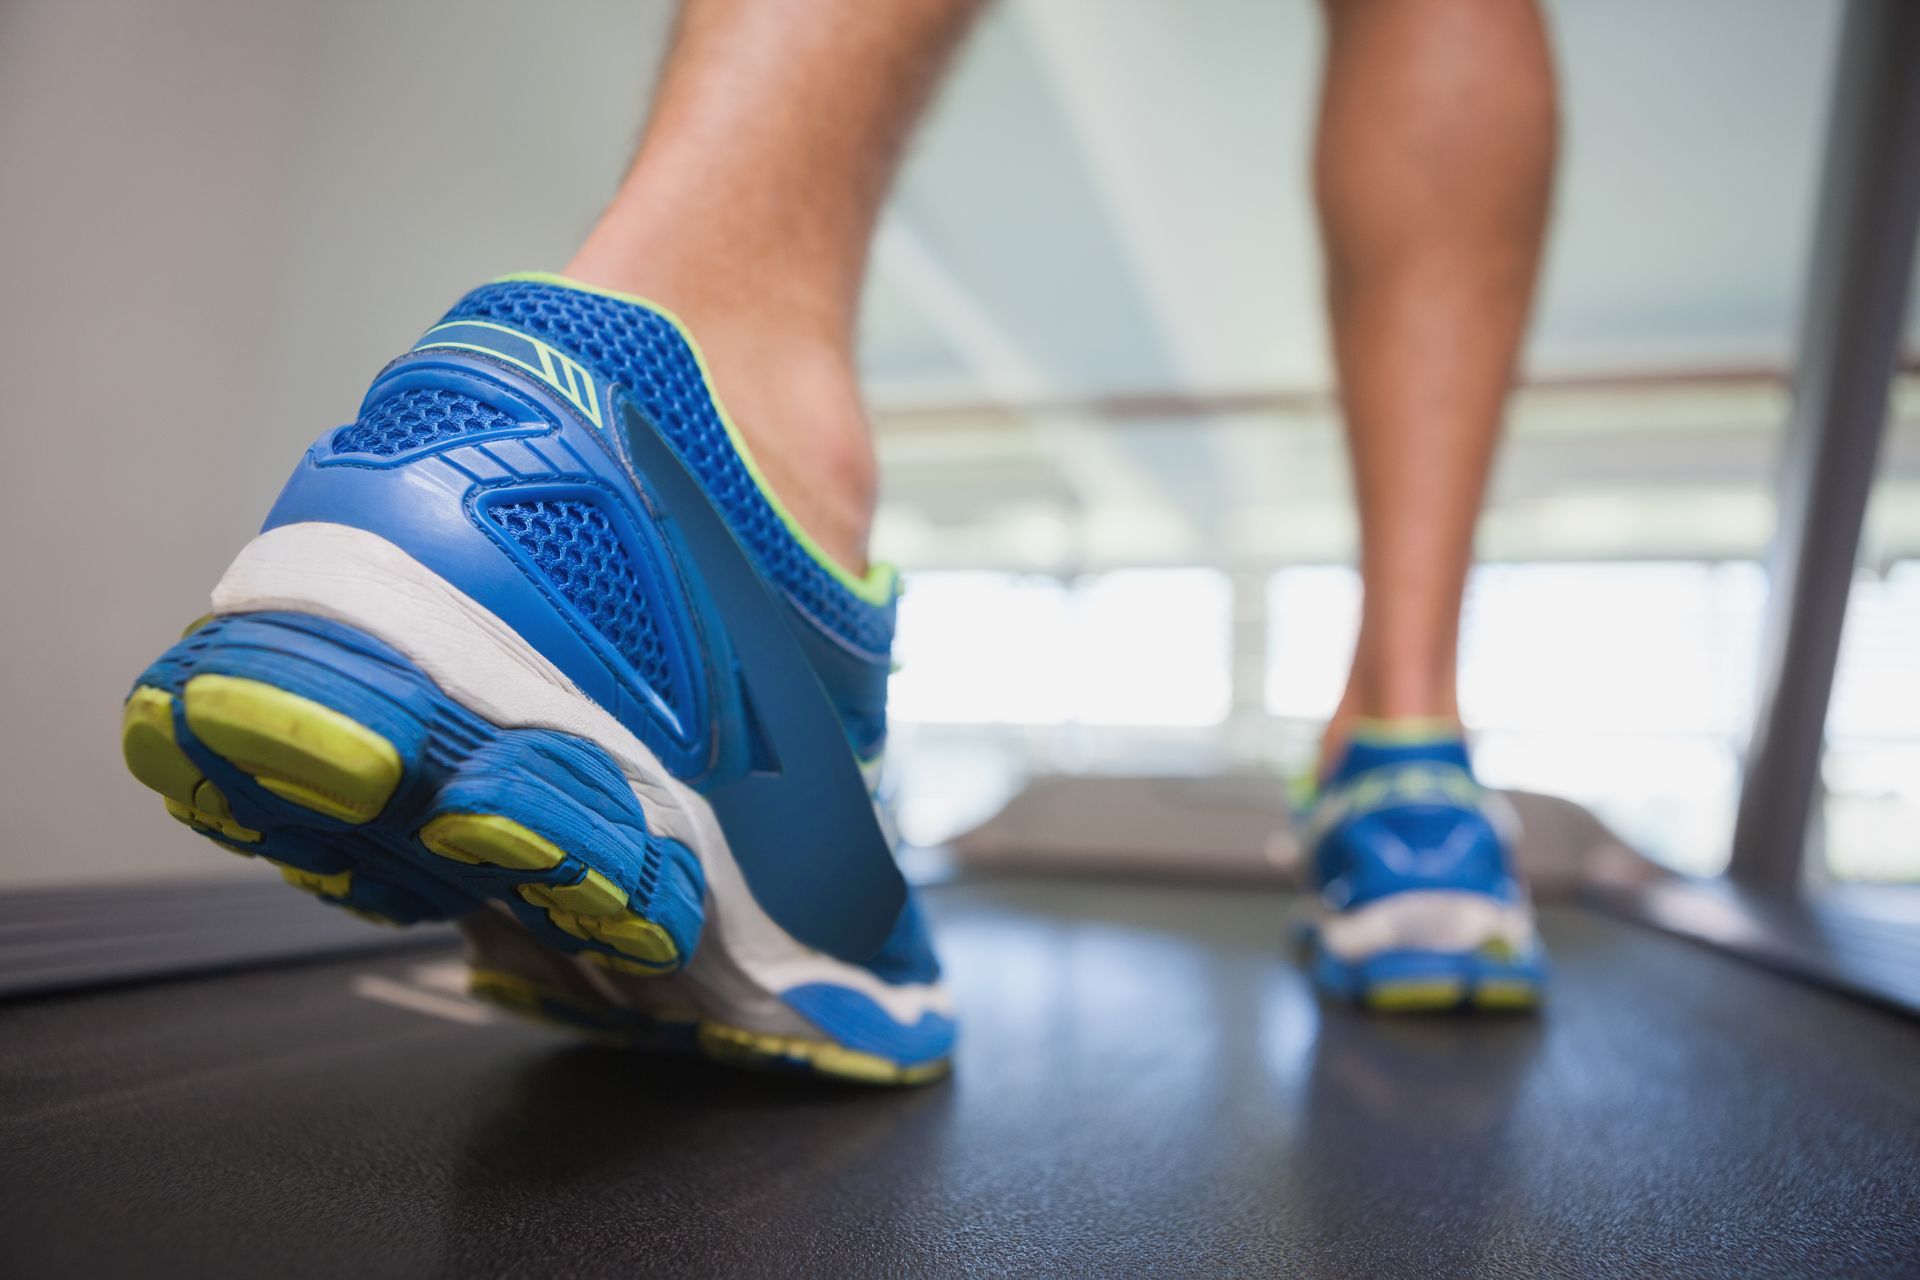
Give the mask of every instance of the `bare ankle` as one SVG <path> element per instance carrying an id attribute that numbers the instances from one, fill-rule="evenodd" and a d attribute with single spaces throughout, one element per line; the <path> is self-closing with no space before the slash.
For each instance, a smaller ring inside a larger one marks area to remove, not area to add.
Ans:
<path id="1" fill-rule="evenodd" d="M 869 568 L 868 543 L 878 492 L 877 462 L 850 355 L 828 350 L 793 349 L 765 354 L 731 374 L 726 371 L 724 349 L 712 355 L 711 373 L 735 423 L 766 480 L 797 523 L 829 557 L 853 575 L 865 575 Z"/>
<path id="2" fill-rule="evenodd" d="M 1436 731 L 1459 728 L 1461 723 L 1451 661 L 1435 673 L 1427 673 L 1424 666 L 1411 665 L 1401 671 L 1376 674 L 1368 665 L 1357 661 L 1343 696 L 1323 732 L 1320 745 L 1319 768 L 1322 777 L 1335 766 L 1357 732 L 1371 722 L 1429 723 Z"/>
<path id="3" fill-rule="evenodd" d="M 674 312 L 695 335 L 718 397 L 764 479 L 788 514 L 825 554 L 850 573 L 860 577 L 868 571 L 868 539 L 877 497 L 877 467 L 850 344 L 833 317 L 764 296 L 756 302 L 735 298 L 725 282 L 677 268 L 670 258 L 616 270 L 584 253 L 566 269 L 570 279 L 641 296 Z"/>

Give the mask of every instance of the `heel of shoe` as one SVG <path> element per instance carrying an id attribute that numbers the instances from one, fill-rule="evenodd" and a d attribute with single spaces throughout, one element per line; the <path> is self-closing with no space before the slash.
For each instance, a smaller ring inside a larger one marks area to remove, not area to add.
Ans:
<path id="1" fill-rule="evenodd" d="M 703 925 L 704 881 L 696 857 L 679 842 L 652 834 L 633 788 L 603 751 L 587 739 L 551 730 L 497 727 L 467 710 L 392 648 L 337 622 L 292 612 L 220 617 L 193 631 L 142 675 L 122 712 L 122 752 L 135 778 L 162 795 L 170 814 L 232 851 L 276 861 L 290 883 L 331 903 L 393 924 L 461 916 L 489 900 L 502 900 L 543 943 L 608 967 L 641 974 L 673 972 L 691 956 Z"/>

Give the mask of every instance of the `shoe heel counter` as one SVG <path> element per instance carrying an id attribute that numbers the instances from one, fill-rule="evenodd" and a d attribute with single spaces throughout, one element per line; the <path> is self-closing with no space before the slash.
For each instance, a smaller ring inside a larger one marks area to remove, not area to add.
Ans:
<path id="1" fill-rule="evenodd" d="M 383 537 L 489 610 L 545 654 L 592 699 L 617 716 L 680 778 L 695 783 L 732 765 L 713 724 L 738 694 L 723 677 L 729 653 L 724 638 L 698 634 L 700 614 L 664 543 L 671 535 L 623 495 L 630 489 L 600 429 L 544 385 L 496 361 L 454 350 L 415 351 L 388 366 L 370 389 L 356 421 L 326 433 L 309 448 L 266 520 L 263 531 L 307 521 L 345 525 Z"/>
<path id="2" fill-rule="evenodd" d="M 1511 882 L 1507 851 L 1497 829 L 1478 810 L 1450 805 L 1409 804 L 1392 806 L 1355 818 L 1331 834 L 1323 850 L 1323 867 L 1336 866 L 1355 903 L 1411 890 L 1456 890 L 1504 896 Z"/>

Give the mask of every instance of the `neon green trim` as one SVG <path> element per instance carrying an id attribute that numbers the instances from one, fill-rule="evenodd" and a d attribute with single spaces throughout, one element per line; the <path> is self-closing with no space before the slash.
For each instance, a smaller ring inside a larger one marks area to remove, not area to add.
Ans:
<path id="1" fill-rule="evenodd" d="M 518 329 L 485 321 L 460 321 L 436 326 L 426 332 L 413 350 L 448 348 L 475 351 L 517 366 L 550 385 L 585 415 L 594 426 L 604 429 L 597 391 L 592 376 L 586 368 L 546 343 Z M 461 327 L 485 329 L 506 334 L 531 345 L 539 356 L 543 367 L 538 368 L 494 348 L 450 340 L 434 340 L 434 335 L 448 329 Z"/>
<path id="2" fill-rule="evenodd" d="M 1420 745 L 1456 739 L 1464 734 L 1463 726 L 1457 719 L 1444 716 L 1361 718 L 1354 722 L 1344 745 L 1359 742 L 1388 746 Z M 1311 775 L 1295 779 L 1291 791 L 1295 808 L 1306 809 L 1318 804 L 1324 786 L 1324 776 L 1334 761 L 1323 754 L 1318 760 Z"/>
<path id="3" fill-rule="evenodd" d="M 864 578 L 856 577 L 824 551 L 791 515 L 763 474 L 747 444 L 719 396 L 704 353 L 686 324 L 668 308 L 643 297 L 578 281 L 550 272 L 520 272 L 499 277 L 491 283 L 532 282 L 563 287 L 646 307 L 671 323 L 691 350 L 702 375 L 708 393 L 733 446 L 764 498 L 798 543 L 843 586 L 868 603 L 882 607 L 890 604 L 896 592 L 897 572 L 892 565 L 875 562 Z"/>
<path id="4" fill-rule="evenodd" d="M 1416 745 L 1456 739 L 1462 736 L 1462 727 L 1458 719 L 1442 716 L 1402 717 L 1355 720 L 1349 739 L 1382 745 Z"/>

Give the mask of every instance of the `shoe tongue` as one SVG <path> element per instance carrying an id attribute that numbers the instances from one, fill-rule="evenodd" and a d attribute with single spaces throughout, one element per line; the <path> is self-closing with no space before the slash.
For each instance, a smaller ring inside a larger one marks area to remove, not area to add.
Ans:
<path id="1" fill-rule="evenodd" d="M 1367 728 L 1356 732 L 1339 759 L 1339 764 L 1326 775 L 1325 785 L 1338 785 L 1380 768 L 1413 764 L 1441 765 L 1454 767 L 1471 776 L 1472 768 L 1466 742 L 1457 729 L 1395 728 L 1388 722 L 1378 728 Z"/>

